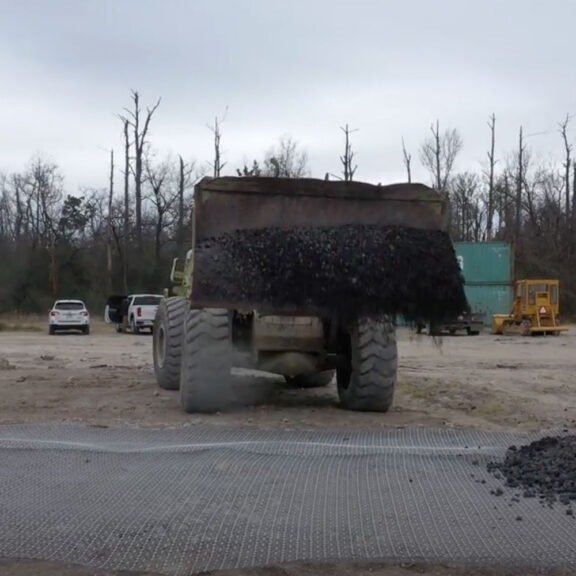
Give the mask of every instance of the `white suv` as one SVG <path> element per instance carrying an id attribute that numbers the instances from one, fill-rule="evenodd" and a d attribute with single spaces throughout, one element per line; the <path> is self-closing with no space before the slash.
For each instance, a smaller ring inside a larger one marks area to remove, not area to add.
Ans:
<path id="1" fill-rule="evenodd" d="M 54 304 L 49 315 L 49 334 L 54 335 L 56 331 L 69 330 L 79 330 L 86 334 L 90 334 L 90 318 L 89 313 L 83 301 L 79 300 L 57 300 Z"/>

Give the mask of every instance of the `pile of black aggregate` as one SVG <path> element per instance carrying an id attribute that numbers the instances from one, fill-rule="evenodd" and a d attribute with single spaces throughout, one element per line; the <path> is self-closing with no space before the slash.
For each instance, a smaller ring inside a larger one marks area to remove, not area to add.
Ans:
<path id="1" fill-rule="evenodd" d="M 521 447 L 511 446 L 507 451 L 504 461 L 488 463 L 487 469 L 498 477 L 504 476 L 506 487 L 522 490 L 524 498 L 534 498 L 538 497 L 544 502 L 551 505 L 556 502 L 566 505 L 576 505 L 576 435 L 560 436 L 548 436 Z M 570 507 L 566 513 L 573 515 L 573 511 Z"/>
<path id="2" fill-rule="evenodd" d="M 405 227 L 384 227 L 372 225 L 346 225 L 341 226 L 310 228 L 275 228 L 240 230 L 203 241 L 196 246 L 196 282 L 194 292 L 199 301 L 249 302 L 272 306 L 305 310 L 311 307 L 336 312 L 342 316 L 389 314 L 403 314 L 408 318 L 439 319 L 459 314 L 467 308 L 461 273 L 449 236 L 445 232 L 414 229 Z"/>

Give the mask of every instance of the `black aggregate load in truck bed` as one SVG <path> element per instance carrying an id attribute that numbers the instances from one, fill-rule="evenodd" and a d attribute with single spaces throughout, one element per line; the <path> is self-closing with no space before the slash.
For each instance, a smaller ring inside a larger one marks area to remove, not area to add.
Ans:
<path id="1" fill-rule="evenodd" d="M 234 231 L 204 240 L 197 245 L 195 264 L 202 272 L 195 280 L 194 300 L 204 305 L 209 302 L 226 301 L 233 305 L 238 302 L 252 302 L 255 306 L 304 311 L 317 309 L 346 316 L 402 313 L 407 317 L 442 318 L 461 313 L 467 306 L 461 273 L 449 236 L 443 231 L 414 229 L 405 226 L 351 225 L 324 227 L 264 228 Z"/>

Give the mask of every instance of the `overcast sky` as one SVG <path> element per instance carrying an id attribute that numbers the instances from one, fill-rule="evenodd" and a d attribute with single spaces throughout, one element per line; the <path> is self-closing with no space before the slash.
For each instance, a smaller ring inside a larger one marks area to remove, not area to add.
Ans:
<path id="1" fill-rule="evenodd" d="M 432 122 L 439 118 L 442 127 L 458 128 L 465 144 L 456 168 L 477 169 L 484 160 L 489 137 L 487 119 L 493 111 L 497 117 L 497 152 L 502 158 L 516 145 L 518 128 L 523 123 L 532 150 L 546 158 L 561 154 L 557 123 L 568 113 L 576 113 L 576 1 L 570 0 L 141 0 L 0 0 L 0 172 L 23 170 L 35 153 L 57 162 L 66 178 L 66 191 L 74 193 L 81 187 L 106 187 L 108 164 L 106 149 L 115 148 L 121 155 L 121 124 L 116 115 L 130 104 L 130 88 L 139 90 L 144 105 L 163 99 L 151 126 L 150 142 L 161 155 L 171 152 L 202 163 L 211 160 L 211 134 L 205 125 L 229 107 L 223 129 L 224 171 L 231 174 L 247 160 L 259 157 L 284 134 L 289 134 L 307 150 L 313 177 L 340 170 L 338 158 L 344 144 L 338 127 L 348 123 L 359 130 L 352 136 L 358 163 L 357 179 L 382 183 L 404 179 L 401 149 L 402 136 L 414 157 Z M 417 166 L 416 176 L 427 182 L 427 175 Z M 571 135 L 576 139 L 576 118 Z"/>

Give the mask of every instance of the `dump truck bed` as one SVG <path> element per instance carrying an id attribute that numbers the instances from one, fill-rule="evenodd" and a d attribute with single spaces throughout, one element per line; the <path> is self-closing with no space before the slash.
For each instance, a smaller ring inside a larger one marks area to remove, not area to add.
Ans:
<path id="1" fill-rule="evenodd" d="M 334 182 L 312 179 L 255 178 L 205 178 L 195 187 L 195 207 L 193 233 L 194 265 L 192 288 L 192 306 L 202 307 L 269 310 L 274 312 L 316 314 L 418 312 L 436 316 L 444 309 L 448 312 L 461 311 L 466 305 L 458 263 L 447 233 L 448 219 L 446 202 L 438 192 L 421 184 L 400 184 L 381 186 L 358 182 Z"/>
<path id="2" fill-rule="evenodd" d="M 446 231 L 448 226 L 447 204 L 438 192 L 422 184 L 410 184 L 404 183 L 382 186 L 359 182 L 331 181 L 312 179 L 222 177 L 217 179 L 205 178 L 195 186 L 195 198 L 194 239 L 197 243 L 221 234 L 237 230 L 277 227 L 299 227 L 336 226 L 349 224 L 402 225 L 414 228 Z"/>

